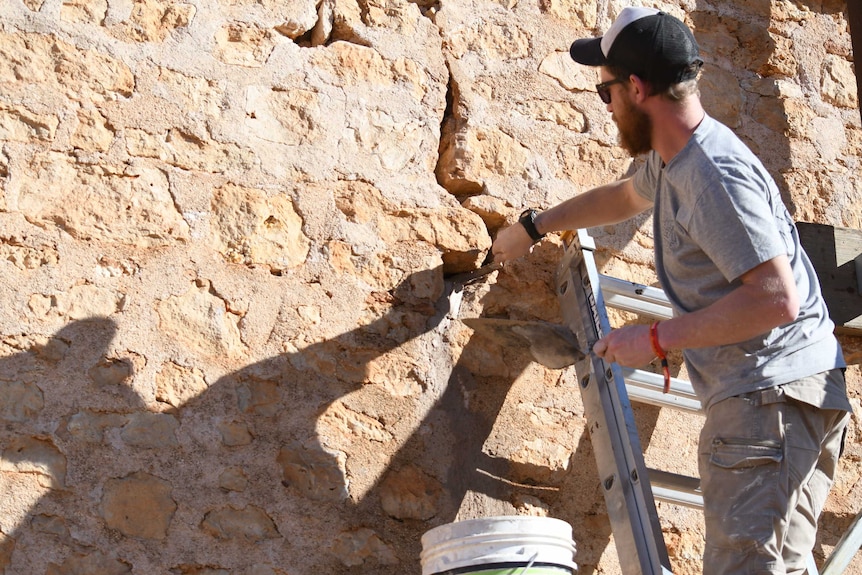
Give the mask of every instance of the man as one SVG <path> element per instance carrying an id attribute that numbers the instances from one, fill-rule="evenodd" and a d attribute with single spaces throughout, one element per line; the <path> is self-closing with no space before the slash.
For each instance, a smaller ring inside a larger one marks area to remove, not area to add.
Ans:
<path id="1" fill-rule="evenodd" d="M 699 444 L 699 468 L 705 507 L 706 540 L 704 574 L 801 574 L 815 541 L 816 523 L 832 483 L 850 409 L 843 376 L 844 361 L 813 269 L 774 182 L 760 162 L 730 130 L 704 113 L 696 86 L 701 63 L 693 34 L 680 20 L 655 9 L 626 7 L 603 37 L 574 41 L 569 53 L 577 63 L 600 67 L 601 83 L 596 87 L 619 129 L 621 144 L 633 155 L 647 154 L 646 161 L 631 177 L 587 191 L 541 213 L 528 209 L 517 224 L 500 231 L 492 248 L 495 260 L 506 261 L 525 255 L 546 233 L 616 223 L 653 207 L 656 273 L 675 310 L 674 318 L 648 326 L 633 325 L 614 330 L 594 344 L 593 352 L 606 360 L 637 368 L 672 350 L 682 350 L 692 384 L 707 414 Z"/>

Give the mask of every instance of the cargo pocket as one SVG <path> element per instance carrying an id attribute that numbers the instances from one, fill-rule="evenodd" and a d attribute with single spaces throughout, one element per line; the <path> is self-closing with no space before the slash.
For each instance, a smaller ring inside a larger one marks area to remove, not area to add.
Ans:
<path id="1" fill-rule="evenodd" d="M 783 447 L 779 441 L 761 438 L 714 438 L 708 453 L 703 454 L 706 464 L 705 473 L 702 477 L 707 543 L 711 548 L 758 554 L 768 542 L 774 538 L 775 519 L 781 517 L 784 504 L 781 494 L 783 490 L 780 480 L 783 456 Z"/>
<path id="2" fill-rule="evenodd" d="M 741 469 L 755 467 L 770 463 L 780 463 L 784 457 L 781 443 L 770 440 L 738 439 L 728 438 L 714 438 L 712 444 L 710 461 L 713 465 L 725 469 Z"/>

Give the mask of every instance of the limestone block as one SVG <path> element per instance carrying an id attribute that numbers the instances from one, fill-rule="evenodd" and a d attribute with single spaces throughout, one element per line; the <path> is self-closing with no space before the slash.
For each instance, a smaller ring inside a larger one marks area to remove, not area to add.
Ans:
<path id="1" fill-rule="evenodd" d="M 490 20 L 482 21 L 475 19 L 453 29 L 447 36 L 447 44 L 454 58 L 463 58 L 468 52 L 481 54 L 486 58 L 498 60 L 509 60 L 528 57 L 530 45 L 530 34 L 512 22 L 497 22 Z"/>
<path id="2" fill-rule="evenodd" d="M 564 479 L 567 473 L 571 456 L 571 450 L 565 446 L 546 438 L 535 437 L 524 441 L 517 451 L 506 456 L 512 463 L 517 481 L 528 484 L 549 485 L 557 485 Z"/>
<path id="3" fill-rule="evenodd" d="M 81 109 L 78 113 L 78 126 L 72 138 L 71 143 L 74 147 L 82 150 L 89 151 L 103 152 L 107 151 L 114 138 L 114 132 L 109 126 L 106 118 L 97 110 Z"/>
<path id="4" fill-rule="evenodd" d="M 219 476 L 219 487 L 223 490 L 240 492 L 245 491 L 248 486 L 249 482 L 248 478 L 244 471 L 239 467 L 232 467 L 224 470 Z"/>
<path id="5" fill-rule="evenodd" d="M 281 409 L 281 398 L 279 384 L 277 381 L 273 381 L 254 379 L 250 379 L 242 383 L 237 389 L 237 395 L 238 405 L 241 411 L 266 416 L 270 416 L 278 414 Z"/>
<path id="6" fill-rule="evenodd" d="M 770 34 L 773 44 L 772 50 L 763 66 L 760 68 L 759 73 L 765 76 L 772 76 L 791 77 L 795 75 L 798 66 L 798 62 L 794 55 L 793 48 L 793 43 L 791 39 L 775 34 Z"/>
<path id="7" fill-rule="evenodd" d="M 427 520 L 436 515 L 439 509 L 443 488 L 438 480 L 428 475 L 413 464 L 400 470 L 389 472 L 383 482 L 381 489 L 381 504 L 384 511 L 390 516 L 400 520 L 411 519 Z"/>
<path id="8" fill-rule="evenodd" d="M 292 199 L 285 195 L 270 196 L 259 190 L 228 184 L 214 191 L 211 207 L 213 215 L 214 246 L 228 261 L 250 265 L 266 265 L 275 274 L 303 264 L 309 251 L 310 241 L 302 231 L 303 220 L 296 211 Z"/>
<path id="9" fill-rule="evenodd" d="M 470 196 L 463 201 L 462 205 L 466 208 L 480 216 L 488 229 L 489 233 L 492 234 L 506 223 L 506 215 L 509 211 L 504 201 L 494 197 L 485 195 L 478 196 Z"/>
<path id="10" fill-rule="evenodd" d="M 820 89 L 822 97 L 833 105 L 844 108 L 854 108 L 858 106 L 858 97 L 856 89 L 856 80 L 851 61 L 831 54 L 826 56 L 822 64 Z"/>
<path id="11" fill-rule="evenodd" d="M 71 436 L 77 441 L 90 444 L 97 444 L 102 443 L 105 430 L 109 428 L 118 428 L 126 424 L 128 420 L 128 416 L 119 414 L 105 413 L 97 413 L 89 411 L 82 411 L 70 416 L 66 425 L 66 429 Z"/>
<path id="12" fill-rule="evenodd" d="M 625 171 L 625 167 L 631 162 L 630 158 L 621 148 L 604 145 L 593 140 L 589 140 L 576 147 L 563 147 L 558 151 L 559 169 L 558 177 L 567 179 L 576 184 L 578 188 L 585 190 L 606 182 Z"/>
<path id="13" fill-rule="evenodd" d="M 788 129 L 788 117 L 781 100 L 774 97 L 758 97 L 754 99 L 754 105 L 751 114 L 752 118 L 770 130 L 775 132 L 782 133 Z"/>
<path id="14" fill-rule="evenodd" d="M 7 421 L 25 421 L 36 415 L 44 406 L 43 393 L 35 383 L 18 379 L 9 380 L 0 378 L 0 419 Z"/>
<path id="15" fill-rule="evenodd" d="M 584 113 L 572 104 L 564 102 L 541 101 L 531 100 L 523 104 L 520 108 L 526 115 L 536 120 L 550 122 L 576 133 L 584 133 L 587 129 L 587 119 Z"/>
<path id="16" fill-rule="evenodd" d="M 318 9 L 314 0 L 289 0 L 282 5 L 284 10 L 283 23 L 276 26 L 275 29 L 289 38 L 295 40 L 313 29 L 318 20 Z"/>
<path id="17" fill-rule="evenodd" d="M 60 12 L 60 20 L 65 22 L 76 23 L 86 23 L 99 25 L 104 21 L 108 8 L 108 4 L 107 0 L 63 0 Z"/>
<path id="18" fill-rule="evenodd" d="M 143 247 L 187 240 L 188 226 L 177 210 L 170 193 L 166 174 L 159 168 L 78 164 L 75 160 L 61 153 L 48 152 L 34 157 L 29 171 L 21 176 L 21 184 L 17 207 L 31 222 L 49 229 L 59 226 L 74 237 L 87 240 L 94 239 Z"/>
<path id="19" fill-rule="evenodd" d="M 1 471 L 0 476 L 0 490 L 4 495 L 0 500 L 0 532 L 8 536 L 12 536 L 12 541 L 7 543 L 17 547 L 16 531 L 28 518 L 32 512 L 33 507 L 39 502 L 41 498 L 50 493 L 51 488 L 45 484 L 45 478 L 35 473 L 25 473 Z"/>
<path id="20" fill-rule="evenodd" d="M 121 40 L 139 42 L 162 42 L 177 29 L 186 27 L 190 24 L 196 13 L 195 4 L 182 2 L 171 2 L 159 0 L 136 0 L 128 18 L 116 23 L 108 28 L 110 33 Z"/>
<path id="21" fill-rule="evenodd" d="M 542 0 L 540 3 L 541 10 L 557 18 L 574 22 L 584 29 L 594 29 L 597 24 L 597 12 L 591 4 L 586 4 L 578 0 Z"/>
<path id="22" fill-rule="evenodd" d="M 450 121 L 444 127 L 441 136 L 441 154 L 437 169 L 437 174 L 443 186 L 456 195 L 468 195 L 482 189 L 487 179 L 516 177 L 524 173 L 530 156 L 528 150 L 512 137 L 496 127 L 486 126 L 474 126 L 464 123 L 457 123 Z"/>
<path id="23" fill-rule="evenodd" d="M 348 489 L 346 471 L 346 454 L 341 451 L 331 450 L 318 445 L 305 445 L 294 443 L 280 449 L 277 461 L 282 470 L 284 486 L 304 496 L 316 500 L 342 501 L 348 497 Z"/>
<path id="24" fill-rule="evenodd" d="M 246 91 L 246 124 L 255 135 L 266 141 L 295 145 L 312 145 L 320 143 L 325 137 L 324 131 L 327 126 L 325 110 L 321 109 L 320 100 L 321 96 L 318 92 L 299 88 L 286 91 L 251 85 Z"/>
<path id="25" fill-rule="evenodd" d="M 843 129 L 844 121 L 838 115 L 830 117 L 813 117 L 807 133 L 811 134 L 819 156 L 815 161 L 830 164 L 836 163 L 842 155 L 847 142 Z"/>
<path id="26" fill-rule="evenodd" d="M 207 387 L 207 383 L 201 370 L 195 367 L 185 367 L 172 362 L 166 362 L 156 375 L 156 400 L 176 407 L 180 407 L 203 392 Z"/>
<path id="27" fill-rule="evenodd" d="M 125 360 L 121 360 L 112 358 L 102 358 L 99 362 L 88 370 L 88 374 L 96 385 L 102 387 L 117 387 L 125 383 L 133 374 L 133 367 L 131 363 Z"/>
<path id="28" fill-rule="evenodd" d="M 384 170 L 399 173 L 410 165 L 421 164 L 427 132 L 425 121 L 418 119 L 399 119 L 385 111 L 377 109 L 361 109 L 357 108 L 348 111 L 345 119 L 353 135 L 353 143 Z"/>
<path id="29" fill-rule="evenodd" d="M 359 44 L 363 43 L 362 38 L 367 26 L 363 21 L 363 15 L 357 0 L 334 0 L 332 8 L 332 29 L 331 38 L 334 40 L 341 40 Z"/>
<path id="30" fill-rule="evenodd" d="M 418 240 L 428 243 L 441 251 L 446 270 L 453 272 L 477 267 L 490 245 L 490 238 L 480 217 L 476 214 L 458 206 L 434 210 L 418 208 L 410 209 L 399 208 L 384 198 L 380 192 L 371 186 L 359 183 L 347 183 L 336 190 L 336 206 L 353 222 L 374 226 L 378 237 L 387 245 L 402 242 L 414 242 Z M 440 286 L 430 286 L 437 294 Z M 428 293 L 429 298 L 434 293 Z"/>
<path id="31" fill-rule="evenodd" d="M 57 311 L 71 319 L 76 320 L 94 317 L 107 317 L 121 310 L 125 299 L 124 295 L 113 290 L 89 284 L 74 286 L 66 293 L 59 294 L 55 296 Z"/>
<path id="32" fill-rule="evenodd" d="M 249 430 L 248 426 L 245 422 L 229 420 L 231 421 L 220 421 L 216 426 L 218 432 L 221 438 L 222 443 L 226 446 L 234 447 L 248 445 L 253 441 L 253 437 Z"/>
<path id="33" fill-rule="evenodd" d="M 26 142 L 37 140 L 50 141 L 54 139 L 59 122 L 59 118 L 53 114 L 36 114 L 21 106 L 9 106 L 0 104 L 0 139 L 13 141 Z"/>
<path id="34" fill-rule="evenodd" d="M 121 478 L 108 479 L 105 483 L 101 500 L 101 513 L 108 527 L 115 529 L 129 537 L 161 540 L 165 538 L 177 506 L 171 495 L 171 486 L 168 482 L 153 475 L 143 472 L 136 472 Z"/>
<path id="35" fill-rule="evenodd" d="M 393 439 L 392 435 L 379 420 L 362 413 L 353 410 L 344 405 L 342 401 L 335 401 L 326 408 L 318 419 L 318 425 L 324 437 L 330 434 L 336 434 L 344 436 L 354 436 L 361 439 L 373 441 L 379 443 L 387 443 Z"/>
<path id="36" fill-rule="evenodd" d="M 347 42 L 340 41 L 334 43 L 325 50 L 315 51 L 310 58 L 310 62 L 318 73 L 328 76 L 334 85 L 345 85 L 368 84 L 372 86 L 383 87 L 389 86 L 398 79 L 397 72 L 394 62 L 387 60 L 374 48 L 359 45 Z"/>
<path id="37" fill-rule="evenodd" d="M 201 526 L 204 531 L 219 539 L 240 539 L 250 541 L 260 541 L 281 537 L 271 517 L 263 509 L 250 505 L 242 509 L 239 509 L 229 506 L 207 512 Z"/>
<path id="38" fill-rule="evenodd" d="M 331 547 L 331 553 L 338 557 L 342 564 L 348 567 L 363 565 L 368 561 L 372 561 L 386 565 L 394 565 L 399 563 L 392 547 L 382 540 L 378 534 L 369 528 L 361 528 L 356 530 L 338 533 Z"/>
<path id="39" fill-rule="evenodd" d="M 190 75 L 165 67 L 158 67 L 158 83 L 152 88 L 154 95 L 177 104 L 184 110 L 190 110 L 210 116 L 216 117 L 222 113 L 225 96 L 226 81 L 216 79 Z M 147 126 L 159 118 L 147 118 Z"/>
<path id="40" fill-rule="evenodd" d="M 216 47 L 213 54 L 226 64 L 249 67 L 261 67 L 274 48 L 276 40 L 272 35 L 271 31 L 241 22 L 233 22 L 225 25 L 215 34 Z"/>
<path id="41" fill-rule="evenodd" d="M 395 397 L 404 397 L 419 396 L 423 390 L 422 382 L 417 378 L 416 373 L 419 367 L 415 361 L 408 352 L 393 351 L 365 362 L 366 379 L 365 383 L 377 385 L 383 388 L 389 394 Z"/>
<path id="42" fill-rule="evenodd" d="M 558 81 L 562 87 L 568 90 L 577 90 L 581 91 L 594 90 L 594 85 L 598 83 L 595 69 L 577 64 L 567 52 L 554 52 L 546 56 L 539 66 L 539 71 Z"/>
<path id="43" fill-rule="evenodd" d="M 120 436 L 127 445 L 140 448 L 157 449 L 162 449 L 174 447 L 178 445 L 176 434 L 179 424 L 176 418 L 170 414 L 158 413 L 139 412 L 130 416 L 128 423 L 122 428 Z"/>
<path id="44" fill-rule="evenodd" d="M 60 564 L 50 564 L 44 575 L 126 575 L 132 572 L 132 566 L 111 554 L 98 551 L 89 554 L 75 553 L 68 557 Z"/>
<path id="45" fill-rule="evenodd" d="M 186 170 L 199 171 L 211 173 L 222 173 L 247 169 L 253 166 L 257 162 L 253 150 L 228 142 L 221 142 L 214 140 L 204 140 L 191 133 L 178 129 L 170 129 L 159 143 L 160 152 L 159 157 L 173 165 Z"/>
<path id="46" fill-rule="evenodd" d="M 229 309 L 226 302 L 211 291 L 209 282 L 201 281 L 180 296 L 171 296 L 157 303 L 156 307 L 160 321 L 159 328 L 163 334 L 189 349 L 206 355 L 235 357 L 243 354 L 244 346 L 240 338 L 239 327 L 240 317 Z"/>
<path id="47" fill-rule="evenodd" d="M 65 487 L 66 469 L 66 458 L 49 438 L 29 437 L 16 437 L 7 444 L 3 450 L 0 462 L 0 472 L 6 472 L 10 471 L 33 474 L 38 478 L 40 485 L 56 489 Z"/>
<path id="48" fill-rule="evenodd" d="M 728 62 L 733 66 L 741 69 L 756 71 L 764 76 L 775 70 L 775 63 L 779 63 L 783 55 L 773 55 L 777 37 L 770 33 L 768 25 L 768 12 L 763 12 L 753 17 L 735 13 L 722 13 L 711 11 L 697 11 L 692 13 L 691 17 L 698 43 L 704 53 L 709 55 L 713 62 Z"/>
<path id="49" fill-rule="evenodd" d="M 32 34 L 11 34 L 3 32 L 0 36 L 0 82 L 15 86 L 20 78 L 26 78 L 29 84 L 43 84 L 75 101 L 97 104 L 118 96 L 130 97 L 134 88 L 134 77 L 128 65 L 118 60 L 92 50 L 82 50 L 50 35 Z"/>

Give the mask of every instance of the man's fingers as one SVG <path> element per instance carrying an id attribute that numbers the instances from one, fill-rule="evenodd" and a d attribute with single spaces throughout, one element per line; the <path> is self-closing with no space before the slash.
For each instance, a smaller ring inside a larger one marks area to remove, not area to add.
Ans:
<path id="1" fill-rule="evenodd" d="M 603 339 L 596 342 L 593 347 L 593 352 L 599 357 L 604 357 L 607 350 L 607 344 Z"/>

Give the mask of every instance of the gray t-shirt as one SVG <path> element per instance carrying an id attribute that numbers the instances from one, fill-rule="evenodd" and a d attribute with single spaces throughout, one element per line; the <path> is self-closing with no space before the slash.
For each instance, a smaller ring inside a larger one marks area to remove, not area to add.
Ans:
<path id="1" fill-rule="evenodd" d="M 637 193 L 654 202 L 654 230 L 657 273 L 662 286 L 678 315 L 705 308 L 740 286 L 740 276 L 758 265 L 785 253 L 790 262 L 800 298 L 800 315 L 793 321 L 747 341 L 718 347 L 687 349 L 683 352 L 692 384 L 704 407 L 727 397 L 777 386 L 845 365 L 813 266 L 800 245 L 797 231 L 771 176 L 750 150 L 726 127 L 707 115 L 684 148 L 666 166 L 654 150 L 632 178 Z M 821 394 L 833 398 L 825 404 L 848 404 L 843 390 L 829 389 Z"/>

